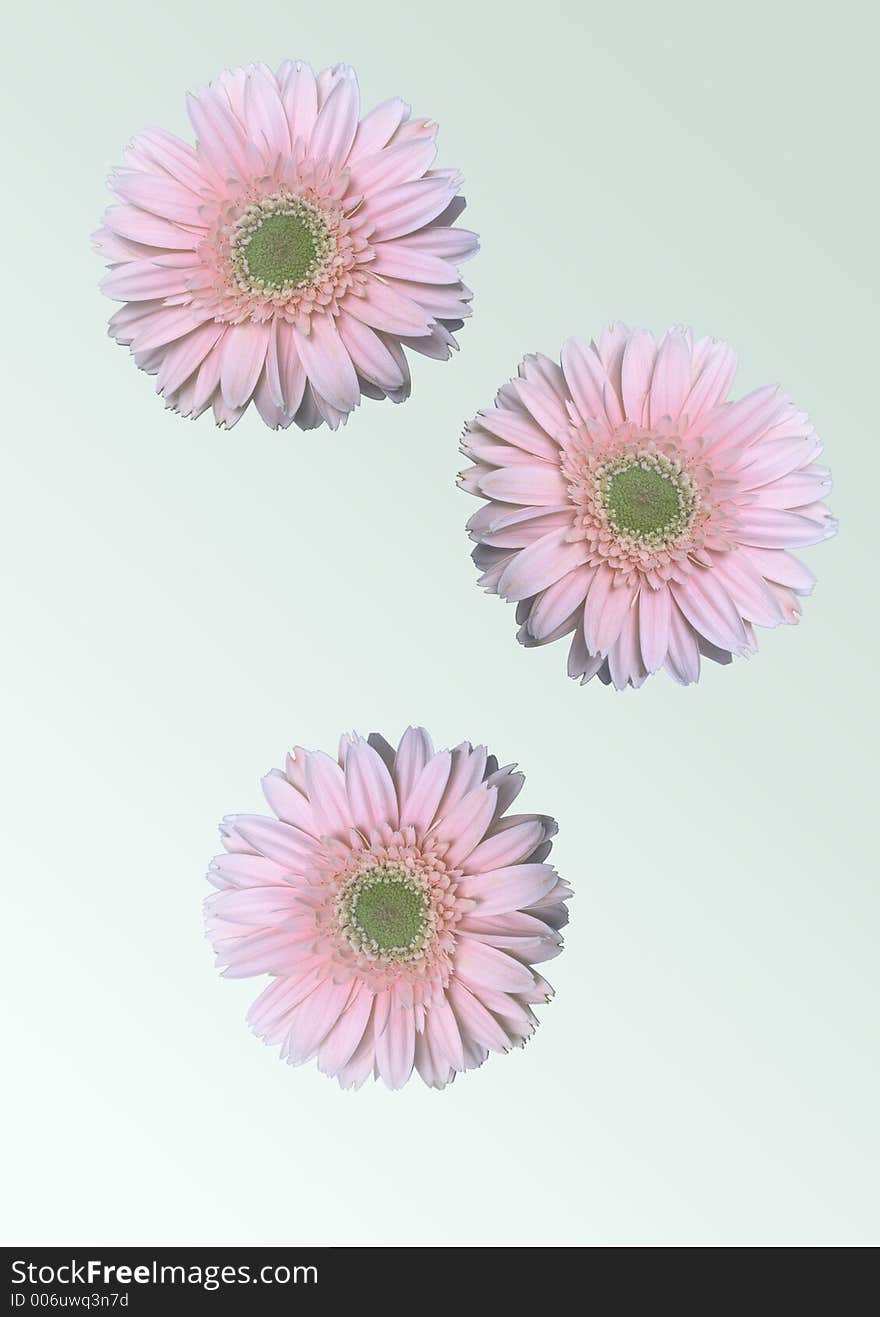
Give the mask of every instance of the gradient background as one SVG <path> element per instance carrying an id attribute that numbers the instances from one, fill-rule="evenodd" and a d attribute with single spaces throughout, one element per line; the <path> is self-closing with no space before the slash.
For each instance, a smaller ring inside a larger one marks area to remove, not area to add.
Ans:
<path id="1" fill-rule="evenodd" d="M 4 1240 L 19 1243 L 877 1243 L 878 984 L 876 741 L 877 349 L 876 6 L 861 4 L 605 4 L 455 0 L 432 6 L 164 0 L 149 4 L 19 5 L 0 94 L 5 122 L 3 288 L 5 728 L 3 966 L 10 1020 Z M 366 403 L 341 433 L 271 433 L 251 414 L 230 434 L 165 413 L 150 381 L 104 335 L 108 312 L 88 238 L 105 205 L 104 178 L 131 133 L 153 122 L 188 135 L 183 94 L 227 65 L 288 57 L 356 65 L 366 106 L 397 93 L 440 122 L 440 164 L 460 167 L 483 252 L 466 270 L 477 310 L 450 365 L 416 359 L 410 405 Z M 565 646 L 527 652 L 515 645 L 513 608 L 478 591 L 462 524 L 478 504 L 454 488 L 460 427 L 532 349 L 554 354 L 567 334 L 593 335 L 614 317 L 661 331 L 675 321 L 730 340 L 741 353 L 736 393 L 777 379 L 814 418 L 836 478 L 841 537 L 804 554 L 821 579 L 800 627 L 761 633 L 759 657 L 706 671 L 700 687 L 681 690 L 661 675 L 636 694 L 573 685 L 564 675 Z M 394 1095 L 377 1086 L 347 1095 L 310 1066 L 293 1072 L 249 1034 L 242 1017 L 260 983 L 219 981 L 202 934 L 200 904 L 221 814 L 260 808 L 259 778 L 293 742 L 331 749 L 343 728 L 398 735 L 410 720 L 426 724 L 440 744 L 479 739 L 528 773 L 522 807 L 557 815 L 556 863 L 577 890 L 565 954 L 548 970 L 558 991 L 533 1044 L 434 1094 L 417 1083 Z"/>

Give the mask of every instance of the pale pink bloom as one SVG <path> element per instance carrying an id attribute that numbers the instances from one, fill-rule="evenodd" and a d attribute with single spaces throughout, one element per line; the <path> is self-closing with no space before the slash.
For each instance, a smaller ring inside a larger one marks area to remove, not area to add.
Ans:
<path id="1" fill-rule="evenodd" d="M 156 376 L 167 406 L 193 418 L 210 406 L 219 425 L 234 426 L 252 399 L 268 426 L 338 427 L 363 396 L 404 401 L 411 387 L 405 347 L 444 361 L 457 346 L 453 333 L 470 313 L 470 295 L 456 268 L 478 248 L 475 234 L 452 227 L 465 206 L 457 171 L 433 168 L 437 124 L 410 116 L 410 107 L 399 98 L 386 101 L 361 118 L 355 71 L 343 64 L 316 74 L 303 62 L 286 62 L 274 73 L 264 64 L 228 71 L 187 99 L 196 148 L 161 130 L 149 129 L 135 137 L 109 184 L 120 200 L 106 212 L 95 242 L 112 267 L 101 285 L 108 296 L 126 304 L 110 319 L 110 335 L 130 348 L 139 367 Z"/>
<path id="2" fill-rule="evenodd" d="M 467 523 L 484 589 L 517 603 L 518 638 L 525 646 L 541 645 L 570 635 L 569 676 L 637 687 L 662 666 L 682 685 L 698 680 L 701 655 L 722 663 L 757 650 L 753 627 L 798 621 L 801 596 L 811 593 L 814 575 L 788 551 L 832 536 L 836 526 L 822 500 L 830 488 L 830 472 L 816 461 L 822 446 L 808 418 L 775 386 L 763 387 L 735 402 L 727 401 L 737 362 L 729 345 L 675 327 L 658 343 L 652 334 L 615 323 L 595 345 L 571 338 L 562 348 L 561 366 L 541 355 L 526 356 L 515 379 L 501 388 L 495 403 L 467 426 L 462 449 L 475 463 L 461 477 L 462 488 L 488 501 Z"/>
<path id="3" fill-rule="evenodd" d="M 546 861 L 557 825 L 547 816 L 508 813 L 523 784 L 523 775 L 468 743 L 437 753 L 425 729 L 408 728 L 395 751 L 380 735 L 343 737 L 337 758 L 296 748 L 261 784 L 275 818 L 241 814 L 225 818 L 221 830 L 226 853 L 214 858 L 208 879 L 220 890 L 206 900 L 208 933 L 227 977 L 273 976 L 248 1013 L 253 1030 L 294 1066 L 316 1057 L 319 1069 L 346 1087 L 359 1087 L 370 1074 L 399 1089 L 416 1068 L 426 1084 L 441 1089 L 461 1071 L 481 1065 L 489 1053 L 523 1045 L 538 1023 L 531 1006 L 548 1001 L 553 990 L 532 967 L 559 954 L 570 889 Z"/>

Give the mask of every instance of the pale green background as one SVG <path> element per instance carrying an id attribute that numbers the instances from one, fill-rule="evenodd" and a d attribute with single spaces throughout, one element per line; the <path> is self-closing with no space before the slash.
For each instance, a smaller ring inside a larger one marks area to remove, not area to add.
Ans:
<path id="1" fill-rule="evenodd" d="M 0 93 L 4 121 L 3 292 L 5 730 L 2 958 L 10 1023 L 4 1240 L 26 1243 L 876 1243 L 877 1053 L 876 725 L 878 412 L 876 314 L 876 30 L 873 5 L 481 3 L 97 3 L 17 6 Z M 366 105 L 399 93 L 440 123 L 441 164 L 460 167 L 483 252 L 467 269 L 477 312 L 449 366 L 418 360 L 409 405 L 367 403 L 342 433 L 272 434 L 252 415 L 230 434 L 165 413 L 151 382 L 108 339 L 90 235 L 107 200 L 102 181 L 132 132 L 152 122 L 187 134 L 182 95 L 226 65 L 291 57 L 356 65 Z M 477 505 L 454 488 L 460 427 L 532 349 L 555 353 L 567 334 L 593 335 L 616 316 L 660 330 L 680 320 L 731 341 L 742 354 L 737 391 L 778 379 L 814 418 L 836 476 L 841 537 L 806 554 L 821 580 L 800 627 L 761 634 L 761 653 L 681 690 L 663 676 L 627 695 L 567 682 L 563 646 L 530 653 L 515 645 L 513 609 L 477 590 L 462 523 Z M 525 806 L 559 818 L 558 866 L 578 890 L 565 954 L 548 969 L 559 992 L 532 1044 L 435 1094 L 420 1086 L 345 1094 L 311 1067 L 292 1071 L 250 1036 L 242 1017 L 259 984 L 218 980 L 202 937 L 200 903 L 221 813 L 259 808 L 258 779 L 293 741 L 330 748 L 343 728 L 399 734 L 409 720 L 426 723 L 440 743 L 480 738 L 528 771 Z"/>

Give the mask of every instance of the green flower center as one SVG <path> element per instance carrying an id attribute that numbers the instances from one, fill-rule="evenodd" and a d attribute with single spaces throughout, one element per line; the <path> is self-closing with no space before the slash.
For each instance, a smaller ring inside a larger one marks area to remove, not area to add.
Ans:
<path id="1" fill-rule="evenodd" d="M 337 243 L 329 217 L 316 203 L 306 198 L 278 192 L 247 205 L 236 222 L 231 237 L 231 256 L 233 276 L 239 290 L 275 301 L 292 296 L 298 289 L 317 284 L 325 277 L 337 252 Z"/>
<path id="2" fill-rule="evenodd" d="M 409 946 L 418 940 L 424 928 L 425 904 L 424 896 L 398 880 L 386 878 L 362 889 L 355 902 L 353 912 L 354 918 L 368 939 L 375 942 L 384 951 Z"/>
<path id="3" fill-rule="evenodd" d="M 243 253 L 251 278 L 278 287 L 288 284 L 298 284 L 308 277 L 317 259 L 317 246 L 314 234 L 302 214 L 280 213 L 267 216 L 243 245 Z"/>
<path id="4" fill-rule="evenodd" d="M 649 549 L 657 549 L 684 533 L 691 525 L 702 504 L 698 487 L 679 461 L 651 449 L 643 452 L 625 454 L 601 467 L 595 473 L 594 498 L 610 529 L 623 540 L 634 541 Z"/>
<path id="5" fill-rule="evenodd" d="M 637 538 L 659 534 L 671 529 L 680 521 L 683 509 L 680 491 L 669 474 L 652 468 L 646 469 L 639 465 L 632 465 L 610 476 L 605 497 L 606 505 L 614 522 L 619 529 Z"/>
<path id="6" fill-rule="evenodd" d="M 373 959 L 403 961 L 418 958 L 428 941 L 434 925 L 429 896 L 424 887 L 405 870 L 389 866 L 383 866 L 357 875 L 344 886 L 336 903 L 341 931 L 356 950 Z"/>

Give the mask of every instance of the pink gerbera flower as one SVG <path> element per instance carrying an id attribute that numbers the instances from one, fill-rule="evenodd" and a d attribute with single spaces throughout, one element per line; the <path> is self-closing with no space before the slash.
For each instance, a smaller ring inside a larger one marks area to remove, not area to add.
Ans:
<path id="1" fill-rule="evenodd" d="M 409 395 L 410 377 L 404 346 L 444 361 L 457 344 L 452 334 L 469 314 L 470 291 L 460 282 L 457 266 L 478 248 L 475 234 L 452 227 L 465 205 L 456 171 L 432 169 L 437 125 L 410 117 L 410 108 L 400 99 L 387 100 L 360 120 L 356 74 L 344 64 L 315 74 L 307 64 L 286 61 L 276 72 L 258 64 L 225 73 L 186 101 L 197 140 L 195 148 L 159 129 L 137 135 L 109 183 L 121 202 L 107 210 L 95 242 L 112 266 L 101 286 L 110 298 L 126 303 L 110 320 L 110 334 L 131 349 L 139 367 L 158 376 L 157 389 L 172 409 L 194 418 L 211 406 L 218 424 L 233 426 L 252 400 L 269 426 L 336 427 L 357 406 L 362 395 L 401 402 Z"/>
<path id="2" fill-rule="evenodd" d="M 475 463 L 461 477 L 462 488 L 488 501 L 467 523 L 484 588 L 518 604 L 519 640 L 530 647 L 571 635 L 568 674 L 585 682 L 595 675 L 618 688 L 637 687 L 662 666 L 682 685 L 698 680 L 701 654 L 720 663 L 757 650 L 753 627 L 798 621 L 800 596 L 810 594 L 815 578 L 789 551 L 833 535 L 836 526 L 822 500 L 830 488 L 829 470 L 815 462 L 822 448 L 808 417 L 773 385 L 728 402 L 737 359 L 728 345 L 676 327 L 657 342 L 651 333 L 615 324 L 595 344 L 569 339 L 562 349 L 561 366 L 539 354 L 526 357 L 516 378 L 500 390 L 495 404 L 466 427 L 462 449 Z"/>
<path id="3" fill-rule="evenodd" d="M 538 1023 L 531 1007 L 548 1000 L 553 990 L 531 966 L 559 954 L 569 889 L 546 861 L 557 826 L 546 816 L 507 813 L 523 784 L 523 775 L 468 743 L 437 753 L 425 729 L 409 728 L 395 751 L 381 736 L 343 738 L 338 759 L 297 748 L 288 756 L 285 771 L 272 770 L 262 784 L 276 818 L 239 815 L 225 819 L 221 829 L 226 853 L 214 859 L 208 878 L 220 890 L 206 901 L 208 932 L 227 977 L 273 976 L 248 1013 L 252 1029 L 293 1065 L 317 1058 L 318 1067 L 345 1087 L 359 1087 L 371 1073 L 393 1089 L 407 1083 L 414 1066 L 427 1084 L 441 1089 L 460 1071 L 481 1065 L 489 1053 L 523 1045 Z"/>

